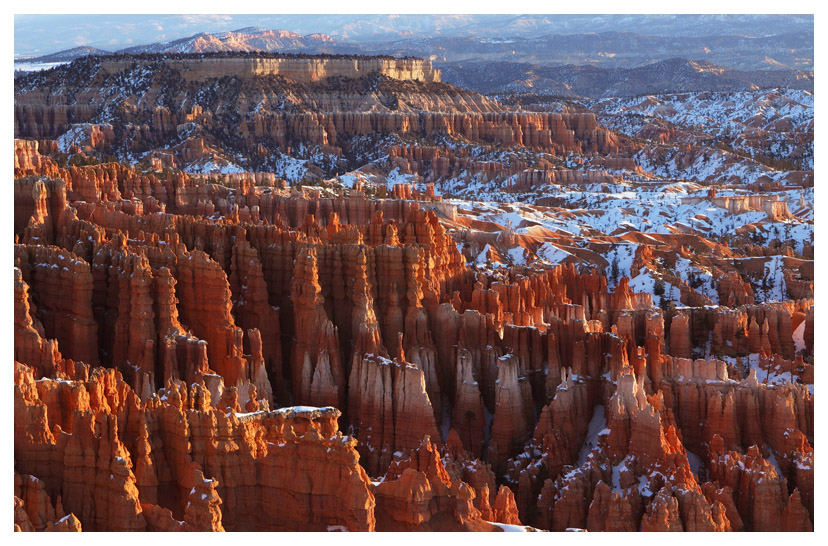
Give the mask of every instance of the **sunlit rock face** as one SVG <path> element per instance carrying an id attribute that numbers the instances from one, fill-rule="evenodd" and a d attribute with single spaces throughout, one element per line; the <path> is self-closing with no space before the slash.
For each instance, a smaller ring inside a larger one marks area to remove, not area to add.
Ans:
<path id="1" fill-rule="evenodd" d="M 428 61 L 355 58 L 193 59 L 171 56 L 145 59 L 136 67 L 122 60 L 89 59 L 15 84 L 14 203 L 14 525 L 19 531 L 568 531 L 811 531 L 814 523 L 814 174 L 735 155 L 717 167 L 743 178 L 712 183 L 694 170 L 706 149 L 685 131 L 629 130 L 612 103 L 568 104 L 516 111 L 494 99 L 443 84 Z M 646 103 L 630 109 L 643 115 L 671 117 Z"/>

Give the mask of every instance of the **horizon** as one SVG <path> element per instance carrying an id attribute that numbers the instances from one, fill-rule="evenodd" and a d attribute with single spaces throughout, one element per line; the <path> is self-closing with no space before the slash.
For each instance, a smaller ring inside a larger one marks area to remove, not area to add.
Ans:
<path id="1" fill-rule="evenodd" d="M 159 14 L 15 14 L 14 29 L 14 59 L 49 55 L 80 47 L 91 47 L 113 52 L 140 45 L 171 42 L 200 34 L 218 34 L 252 28 L 290 31 L 301 35 L 324 34 L 343 42 L 366 43 L 422 38 L 474 37 L 501 38 L 519 37 L 534 38 L 549 35 L 568 35 L 615 32 L 661 37 L 674 35 L 697 36 L 706 35 L 677 30 L 689 26 L 682 22 L 703 21 L 721 34 L 750 37 L 772 36 L 795 32 L 815 31 L 813 14 L 700 14 L 566 14 L 547 17 L 552 14 L 387 14 L 365 15 L 331 14 L 244 14 L 238 15 L 204 14 L 191 15 Z M 756 17 L 763 20 L 761 26 L 756 25 Z"/>

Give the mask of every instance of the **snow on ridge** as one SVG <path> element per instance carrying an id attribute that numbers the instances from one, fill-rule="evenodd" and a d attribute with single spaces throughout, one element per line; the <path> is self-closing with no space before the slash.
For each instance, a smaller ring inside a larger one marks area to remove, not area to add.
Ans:
<path id="1" fill-rule="evenodd" d="M 567 258 L 574 255 L 556 246 L 549 242 L 544 242 L 536 253 L 538 257 L 549 262 L 554 265 L 562 262 Z"/>
<path id="2" fill-rule="evenodd" d="M 192 174 L 237 174 L 247 172 L 243 168 L 231 162 L 224 163 L 211 160 L 201 162 L 194 162 L 185 168 L 185 172 Z"/>
<path id="3" fill-rule="evenodd" d="M 64 61 L 60 62 L 35 63 L 21 62 L 14 62 L 14 71 L 29 72 L 35 72 L 47 70 L 62 65 L 69 64 L 69 61 Z"/>

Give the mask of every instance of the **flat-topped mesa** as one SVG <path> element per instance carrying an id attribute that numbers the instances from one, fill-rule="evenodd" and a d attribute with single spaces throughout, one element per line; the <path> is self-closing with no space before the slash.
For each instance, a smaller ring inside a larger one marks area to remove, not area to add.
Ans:
<path id="1" fill-rule="evenodd" d="M 399 80 L 411 80 L 432 83 L 441 81 L 440 71 L 434 68 L 429 60 L 413 58 L 376 57 L 354 56 L 290 56 L 270 58 L 261 56 L 237 57 L 222 57 L 201 56 L 194 58 L 128 57 L 122 58 L 103 58 L 100 63 L 101 68 L 109 72 L 116 73 L 133 67 L 135 63 L 146 64 L 162 61 L 169 67 L 179 72 L 186 81 L 200 81 L 228 76 L 246 77 L 255 76 L 281 76 L 295 81 L 307 83 L 320 81 L 332 77 L 360 78 L 375 73 Z"/>

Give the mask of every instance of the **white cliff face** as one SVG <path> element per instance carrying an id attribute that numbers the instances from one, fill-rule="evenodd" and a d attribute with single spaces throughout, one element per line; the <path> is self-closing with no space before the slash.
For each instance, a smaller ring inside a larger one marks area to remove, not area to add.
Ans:
<path id="1" fill-rule="evenodd" d="M 367 58 L 215 58 L 193 59 L 166 59 L 165 64 L 180 72 L 187 81 L 197 81 L 228 76 L 256 76 L 279 75 L 292 80 L 305 83 L 316 82 L 332 77 L 360 78 L 375 72 L 394 79 L 428 82 L 441 82 L 440 71 L 433 68 L 429 60 L 420 59 Z M 120 72 L 129 68 L 136 62 L 133 58 L 125 60 L 108 60 L 101 63 L 101 67 L 111 73 Z"/>

